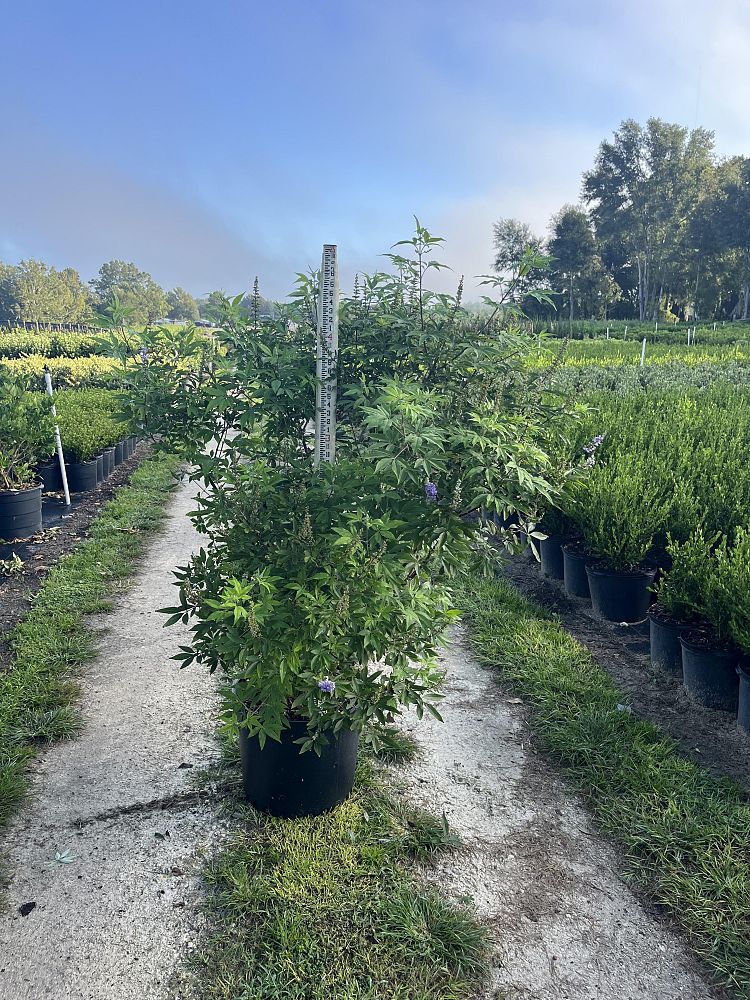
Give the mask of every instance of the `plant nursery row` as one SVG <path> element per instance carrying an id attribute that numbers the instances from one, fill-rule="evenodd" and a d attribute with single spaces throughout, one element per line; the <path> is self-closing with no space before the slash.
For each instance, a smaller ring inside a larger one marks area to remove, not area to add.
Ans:
<path id="1" fill-rule="evenodd" d="M 703 323 L 699 321 L 681 322 L 618 320 L 567 320 L 562 318 L 548 321 L 535 320 L 529 326 L 534 335 L 541 332 L 557 337 L 581 340 L 641 341 L 645 336 L 650 344 L 683 344 L 687 342 L 688 331 L 695 332 L 696 343 L 723 345 L 750 340 L 750 321 L 720 321 Z"/>
<path id="2" fill-rule="evenodd" d="M 45 393 L 28 391 L 6 376 L 0 375 L 0 416 L 0 540 L 10 541 L 28 537 L 42 528 L 42 493 L 57 493 L 63 489 L 62 474 L 57 453 L 50 399 Z M 132 454 L 136 441 L 128 425 L 118 419 L 116 393 L 107 389 L 63 390 L 55 395 L 57 422 L 65 458 L 66 473 L 70 493 L 79 493 L 95 489 L 115 468 Z"/>
<path id="3" fill-rule="evenodd" d="M 12 329 L 0 329 L 0 358 L 20 358 L 27 355 L 42 355 L 48 358 L 66 357 L 71 358 L 103 354 L 104 350 L 101 334 L 69 332 L 37 332 L 11 328 Z"/>
<path id="4" fill-rule="evenodd" d="M 541 341 L 542 345 L 536 357 L 530 360 L 531 365 L 542 367 L 559 360 L 566 366 L 582 366 L 603 364 L 639 366 L 641 361 L 642 341 L 629 342 L 612 340 L 584 341 L 569 341 L 560 360 L 561 342 L 553 340 Z M 750 343 L 727 345 L 717 345 L 698 342 L 696 344 L 656 345 L 647 344 L 643 360 L 645 366 L 665 364 L 678 361 L 686 365 L 702 365 L 710 363 L 725 363 L 730 361 L 750 365 Z"/>
<path id="5" fill-rule="evenodd" d="M 42 355 L 28 355 L 21 357 L 0 359 L 0 367 L 6 371 L 8 375 L 21 382 L 30 389 L 43 390 L 45 369 L 49 370 L 55 388 L 114 387 L 120 386 L 124 369 L 118 360 L 108 357 L 93 356 L 79 357 L 49 357 Z"/>
<path id="6" fill-rule="evenodd" d="M 750 535 L 747 505 L 750 497 L 750 388 L 717 383 L 706 389 L 684 388 L 620 394 L 601 392 L 586 396 L 587 409 L 576 425 L 569 447 L 582 461 L 581 475 L 570 479 L 562 501 L 542 517 L 539 548 L 543 574 L 563 580 L 570 595 L 591 600 L 595 612 L 614 622 L 650 621 L 652 656 L 655 666 L 683 677 L 688 696 L 704 706 L 738 713 L 739 724 L 750 733 Z"/>

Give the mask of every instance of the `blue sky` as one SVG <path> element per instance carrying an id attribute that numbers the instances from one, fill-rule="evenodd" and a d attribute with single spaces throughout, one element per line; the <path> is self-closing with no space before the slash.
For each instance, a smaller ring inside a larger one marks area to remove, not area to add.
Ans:
<path id="1" fill-rule="evenodd" d="M 298 270 L 317 265 L 322 242 L 338 242 L 344 283 L 356 272 L 384 266 L 379 254 L 409 232 L 412 213 L 448 241 L 444 257 L 454 270 L 440 279 L 446 287 L 465 272 L 469 297 L 475 297 L 472 278 L 490 266 L 492 221 L 508 214 L 527 220 L 542 234 L 552 212 L 579 197 L 581 172 L 591 165 L 599 143 L 626 117 L 655 116 L 715 130 L 719 154 L 750 153 L 750 0 L 556 0 L 510 3 L 505 0 L 293 0 L 133 1 L 33 0 L 4 6 L 2 38 L 3 149 L 0 158 L 0 260 L 38 257 L 58 266 L 75 265 L 86 279 L 111 257 L 133 260 L 166 287 L 181 284 L 199 296 L 219 286 L 231 292 L 247 289 L 257 273 L 266 295 L 283 297 Z"/>

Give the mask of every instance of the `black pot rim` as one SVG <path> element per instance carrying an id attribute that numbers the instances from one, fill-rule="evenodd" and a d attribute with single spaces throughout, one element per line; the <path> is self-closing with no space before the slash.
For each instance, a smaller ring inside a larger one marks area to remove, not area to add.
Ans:
<path id="1" fill-rule="evenodd" d="M 647 613 L 647 617 L 662 628 L 672 631 L 679 632 L 685 630 L 690 630 L 695 631 L 696 627 L 696 622 L 683 621 L 665 620 L 659 616 L 659 607 L 658 603 L 651 606 Z"/>
<path id="2" fill-rule="evenodd" d="M 582 559 L 588 560 L 593 558 L 591 554 L 585 548 L 581 543 L 573 541 L 568 541 L 562 545 L 563 552 L 570 555 L 578 557 Z"/>
<path id="3" fill-rule="evenodd" d="M 25 487 L 21 487 L 13 489 L 4 489 L 0 490 L 0 499 L 10 497 L 25 495 L 36 491 L 40 491 L 44 488 L 42 483 L 38 483 L 33 486 Z"/>
<path id="4" fill-rule="evenodd" d="M 694 652 L 704 652 L 714 656 L 729 660 L 737 660 L 741 655 L 739 651 L 725 645 L 709 645 L 691 640 L 690 634 L 680 636 L 680 642 L 682 646 L 687 648 Z M 693 629 L 693 635 L 698 630 Z"/>
<path id="5" fill-rule="evenodd" d="M 91 459 L 82 461 L 74 461 L 66 462 L 66 465 L 70 467 L 76 466 L 85 467 L 89 467 L 92 465 L 96 465 L 97 461 L 96 457 Z"/>
<path id="6" fill-rule="evenodd" d="M 586 564 L 586 572 L 595 576 L 614 578 L 642 578 L 644 579 L 655 578 L 657 570 L 653 569 L 638 568 L 630 570 L 614 570 L 601 566 L 597 566 L 594 562 Z"/>

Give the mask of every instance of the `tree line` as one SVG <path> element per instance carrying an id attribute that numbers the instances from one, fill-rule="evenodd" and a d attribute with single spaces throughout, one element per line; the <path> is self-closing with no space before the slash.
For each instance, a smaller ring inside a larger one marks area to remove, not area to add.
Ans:
<path id="1" fill-rule="evenodd" d="M 130 320 L 135 324 L 146 324 L 165 319 L 190 322 L 202 319 L 216 323 L 222 314 L 223 292 L 216 290 L 198 300 L 181 286 L 165 291 L 150 274 L 139 269 L 134 263 L 115 260 L 104 263 L 92 280 L 85 284 L 74 268 L 57 269 L 38 260 L 28 259 L 14 265 L 0 263 L 0 326 L 11 326 L 16 323 L 44 325 L 51 324 L 73 324 L 94 322 L 97 314 L 106 310 L 116 301 L 129 310 Z M 272 305 L 260 296 L 254 301 L 249 294 L 243 301 L 244 308 L 270 312 Z"/>
<path id="2" fill-rule="evenodd" d="M 715 154 L 713 133 L 699 127 L 692 130 L 651 117 L 644 126 L 631 119 L 624 121 L 614 135 L 600 144 L 595 163 L 583 176 L 580 205 L 565 205 L 552 217 L 547 238 L 538 237 L 525 222 L 506 217 L 493 225 L 494 267 L 499 273 L 508 270 L 526 248 L 552 256 L 550 267 L 533 271 L 526 279 L 529 287 L 545 283 L 556 301 L 558 317 L 662 319 L 750 319 L 750 157 L 736 156 L 720 159 Z M 528 307 L 537 315 L 545 309 L 531 300 Z"/>

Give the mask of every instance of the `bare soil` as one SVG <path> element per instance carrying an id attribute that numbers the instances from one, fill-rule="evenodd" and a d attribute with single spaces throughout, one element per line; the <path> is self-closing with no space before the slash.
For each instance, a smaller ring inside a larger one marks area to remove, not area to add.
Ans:
<path id="1" fill-rule="evenodd" d="M 730 713 L 704 708 L 689 701 L 679 678 L 668 675 L 652 667 L 649 652 L 649 626 L 647 621 L 633 626 L 607 622 L 595 615 L 588 601 L 567 596 L 562 581 L 544 579 L 535 560 L 521 555 L 508 564 L 505 574 L 519 591 L 554 614 L 562 626 L 592 653 L 598 664 L 611 675 L 622 692 L 626 703 L 639 718 L 653 722 L 677 741 L 681 753 L 718 777 L 728 776 L 750 791 L 750 739 L 736 726 L 736 720 Z"/>

